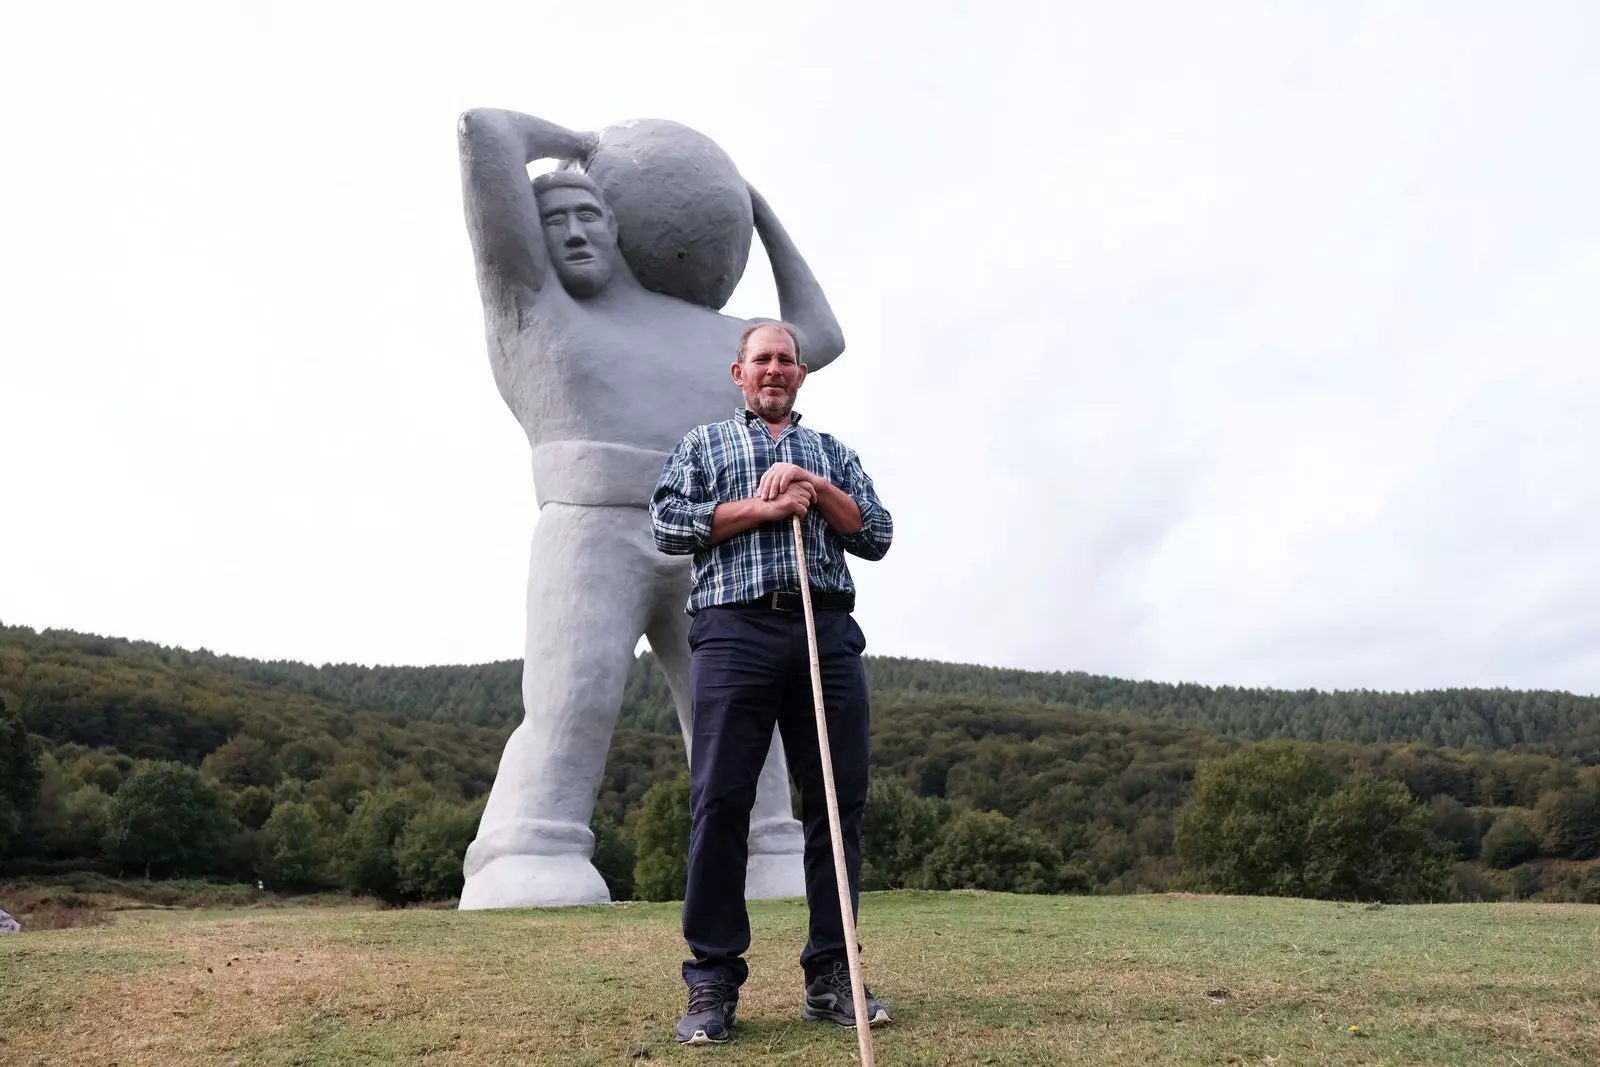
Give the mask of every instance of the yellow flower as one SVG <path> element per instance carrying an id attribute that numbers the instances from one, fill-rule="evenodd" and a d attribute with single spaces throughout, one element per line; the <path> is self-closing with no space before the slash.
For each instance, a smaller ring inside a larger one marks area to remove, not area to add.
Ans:
<path id="1" fill-rule="evenodd" d="M 1358 1025 L 1352 1025 L 1348 1028 L 1351 1033 L 1360 1033 L 1360 1029 Z"/>

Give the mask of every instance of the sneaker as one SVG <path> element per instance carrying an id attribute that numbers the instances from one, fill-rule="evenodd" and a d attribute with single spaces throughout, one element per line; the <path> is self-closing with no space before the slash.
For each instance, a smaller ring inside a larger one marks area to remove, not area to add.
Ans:
<path id="1" fill-rule="evenodd" d="M 837 962 L 826 970 L 818 972 L 809 979 L 806 989 L 802 1018 L 807 1021 L 830 1021 L 842 1026 L 854 1027 L 856 1023 L 849 969 L 845 962 Z M 876 999 L 868 986 L 863 991 L 866 1002 L 870 1028 L 892 1023 L 892 1016 L 887 1005 Z"/>
<path id="2" fill-rule="evenodd" d="M 694 1045 L 721 1043 L 728 1041 L 736 1021 L 737 986 L 725 981 L 711 981 L 698 984 L 690 989 L 688 1010 L 676 1027 L 677 1042 Z"/>

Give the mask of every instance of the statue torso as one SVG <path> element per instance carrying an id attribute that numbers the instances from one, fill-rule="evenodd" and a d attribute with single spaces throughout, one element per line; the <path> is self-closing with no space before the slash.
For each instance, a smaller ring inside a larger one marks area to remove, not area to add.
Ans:
<path id="1" fill-rule="evenodd" d="M 693 304 L 640 289 L 630 289 L 617 296 L 577 302 L 562 291 L 541 293 L 538 306 L 492 324 L 496 377 L 502 393 L 535 448 L 557 441 L 594 441 L 668 453 L 693 426 L 726 419 L 742 400 L 728 373 L 739 335 L 748 323 Z"/>

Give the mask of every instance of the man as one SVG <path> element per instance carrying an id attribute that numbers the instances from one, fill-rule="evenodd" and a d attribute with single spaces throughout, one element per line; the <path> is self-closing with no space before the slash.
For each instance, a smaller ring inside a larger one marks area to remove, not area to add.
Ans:
<path id="1" fill-rule="evenodd" d="M 656 545 L 663 553 L 694 555 L 690 601 L 691 837 L 682 929 L 693 956 L 682 967 L 690 1004 L 676 1031 L 680 1043 L 720 1043 L 730 1037 L 751 934 L 743 892 L 747 827 L 763 760 L 776 724 L 801 798 L 809 940 L 800 959 L 806 978 L 803 1018 L 855 1025 L 810 681 L 810 662 L 791 519 L 801 516 L 815 615 L 822 684 L 852 906 L 859 899 L 860 825 L 867 792 L 869 707 L 862 655 L 866 641 L 852 614 L 855 593 L 844 554 L 880 560 L 891 546 L 892 522 L 854 452 L 833 438 L 802 426 L 792 404 L 807 373 L 796 332 L 784 323 L 752 325 L 741 337 L 731 372 L 746 401 L 734 419 L 694 429 L 677 445 L 660 476 L 650 509 Z M 889 1009 L 868 993 L 869 1026 L 890 1022 Z"/>
<path id="2" fill-rule="evenodd" d="M 475 840 L 466 854 L 462 908 L 503 908 L 607 901 L 606 885 L 590 861 L 593 844 L 589 824 L 634 650 L 645 634 L 668 680 L 688 741 L 688 622 L 681 609 L 689 578 L 688 560 L 664 558 L 651 546 L 646 511 L 662 462 L 687 428 L 720 416 L 739 396 L 728 382 L 724 357 L 750 322 L 644 288 L 619 252 L 617 220 L 592 180 L 578 171 L 556 171 L 529 181 L 526 165 L 537 159 L 584 160 L 599 140 L 525 114 L 478 108 L 461 115 L 458 132 L 463 194 L 496 383 L 528 437 L 540 512 L 530 555 L 522 721 L 509 739 Z M 751 837 L 751 893 L 765 897 L 800 892 L 802 831 L 793 818 L 781 750 L 775 744 L 760 787 Z M 819 285 L 764 199 L 751 190 L 754 222 L 774 271 L 782 315 L 798 323 L 823 364 L 843 351 L 843 337 Z"/>

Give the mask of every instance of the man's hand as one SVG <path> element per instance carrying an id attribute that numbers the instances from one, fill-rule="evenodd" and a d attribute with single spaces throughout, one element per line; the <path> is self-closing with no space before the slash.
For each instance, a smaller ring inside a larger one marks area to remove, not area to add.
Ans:
<path id="1" fill-rule="evenodd" d="M 816 477 L 812 472 L 795 464 L 784 462 L 774 463 L 763 476 L 757 488 L 756 497 L 764 501 L 773 501 L 786 492 L 795 483 L 811 484 Z M 812 501 L 816 499 L 815 486 L 813 485 Z"/>
<path id="2" fill-rule="evenodd" d="M 809 481 L 796 479 L 789 482 L 785 488 L 769 499 L 773 520 L 782 520 L 793 516 L 804 517 L 817 500 L 816 490 Z M 788 464 L 783 464 L 797 470 L 802 469 Z"/>
<path id="3" fill-rule="evenodd" d="M 767 522 L 786 521 L 792 516 L 805 516 L 817 500 L 816 490 L 810 482 L 795 480 L 772 500 L 764 500 L 760 496 L 719 504 L 714 511 L 709 544 L 715 544 Z"/>

